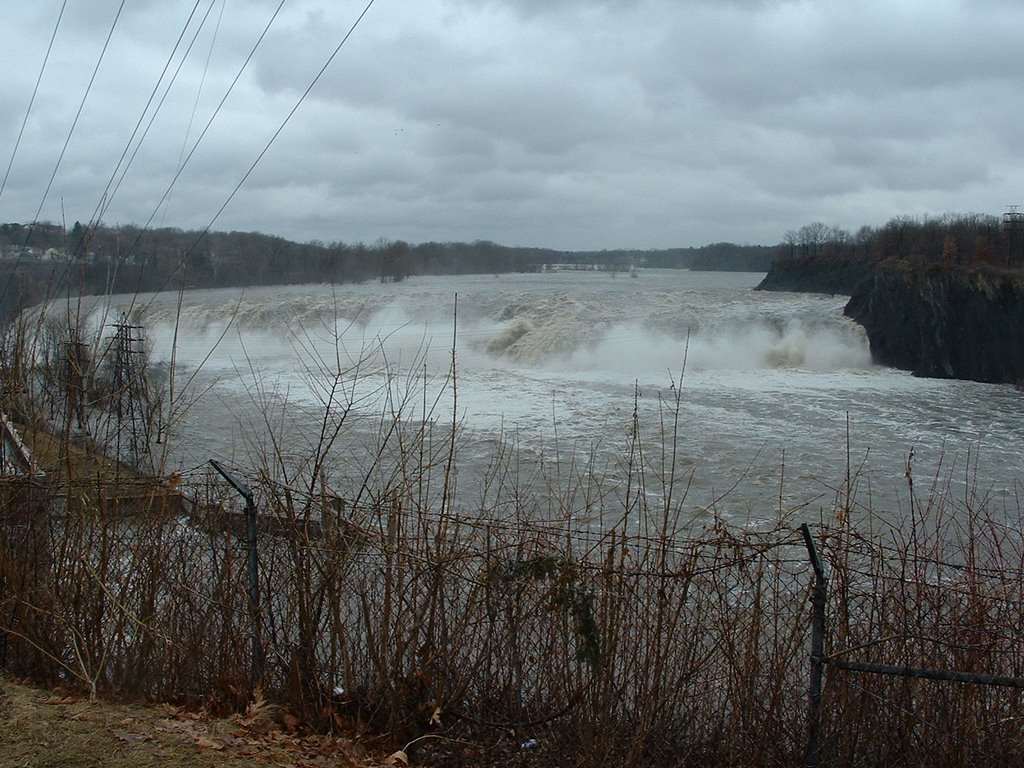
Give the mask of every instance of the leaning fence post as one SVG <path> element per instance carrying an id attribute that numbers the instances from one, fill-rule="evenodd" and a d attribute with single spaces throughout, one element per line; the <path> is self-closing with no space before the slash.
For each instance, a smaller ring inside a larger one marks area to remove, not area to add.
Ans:
<path id="1" fill-rule="evenodd" d="M 800 528 L 815 575 L 815 581 L 812 594 L 811 652 L 810 657 L 811 667 L 809 694 L 807 752 L 805 765 L 811 767 L 817 766 L 819 762 L 820 744 L 820 725 L 824 656 L 825 616 L 827 595 L 825 575 L 816 547 L 806 522 Z"/>
<path id="2" fill-rule="evenodd" d="M 251 642 L 252 685 L 255 690 L 262 678 L 262 655 L 259 604 L 258 564 L 256 518 L 254 496 L 248 485 L 240 483 L 215 460 L 210 458 L 209 462 L 220 475 L 243 497 L 246 503 L 248 558 L 248 587 L 252 627 Z"/>

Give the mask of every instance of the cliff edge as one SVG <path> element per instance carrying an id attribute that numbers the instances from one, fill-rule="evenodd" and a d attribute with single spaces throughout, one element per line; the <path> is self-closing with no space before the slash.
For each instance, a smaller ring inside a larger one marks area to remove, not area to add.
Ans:
<path id="1" fill-rule="evenodd" d="M 1024 383 L 1024 273 L 985 265 L 967 266 L 934 264 L 913 264 L 905 260 L 893 259 L 880 262 L 861 259 L 830 259 L 817 256 L 777 261 L 757 289 L 850 295 L 844 314 L 865 327 L 873 358 L 877 363 L 903 369 L 922 377 L 953 378 L 995 383 Z"/>
<path id="2" fill-rule="evenodd" d="M 1024 383 L 1024 277 L 1018 271 L 1001 271 L 990 268 L 930 265 L 921 268 L 902 261 L 888 261 L 876 265 L 870 278 L 859 285 L 846 306 L 845 314 L 863 326 L 867 332 L 873 358 L 879 363 L 908 370 L 919 376 L 1001 383 Z"/>
<path id="3" fill-rule="evenodd" d="M 851 296 L 860 285 L 872 276 L 875 263 L 867 259 L 847 257 L 800 256 L 795 258 L 779 259 L 772 262 L 769 271 L 756 290 L 801 292 Z"/>

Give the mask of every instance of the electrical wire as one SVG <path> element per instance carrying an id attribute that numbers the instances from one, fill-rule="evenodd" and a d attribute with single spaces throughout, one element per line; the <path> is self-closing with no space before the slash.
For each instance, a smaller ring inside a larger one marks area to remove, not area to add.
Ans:
<path id="1" fill-rule="evenodd" d="M 157 214 L 174 188 L 182 173 L 188 165 L 218 115 L 243 74 L 280 13 L 287 0 L 281 0 L 276 8 L 227 89 L 187 155 L 175 173 L 167 187 L 130 248 L 129 252 L 137 245 L 143 232 L 147 231 Z"/>
<path id="2" fill-rule="evenodd" d="M 71 140 L 87 101 L 96 78 L 109 46 L 125 5 L 126 0 L 121 0 L 117 12 L 111 25 L 99 56 L 73 121 L 44 192 L 41 200 L 32 222 L 26 240 L 31 234 L 32 228 L 38 220 Z"/>
<path id="3" fill-rule="evenodd" d="M 376 0 L 370 0 L 367 4 L 309 84 L 267 143 L 207 225 L 188 252 L 192 253 L 233 199 L 290 121 L 299 108 L 313 89 L 374 4 Z"/>
<path id="4" fill-rule="evenodd" d="M 27 108 L 6 170 L 3 179 L 0 183 L 0 198 L 2 198 L 17 153 L 43 77 L 67 4 L 67 0 L 63 0 L 38 76 Z"/>
<path id="5" fill-rule="evenodd" d="M 324 74 L 376 1 L 370 0 L 366 5 L 262 149 L 206 226 L 200 232 L 182 258 L 186 259 L 192 255 L 230 203 L 237 194 Z M 208 121 L 171 180 L 169 184 L 126 253 L 131 253 L 141 240 L 142 236 L 150 227 L 158 213 L 172 193 L 179 178 L 191 159 L 243 73 L 287 0 L 281 0 L 263 31 Z M 170 275 L 163 284 L 166 285 L 170 279 Z"/>
<path id="6" fill-rule="evenodd" d="M 160 88 L 170 68 L 171 64 L 200 5 L 203 0 L 195 0 L 193 7 L 170 53 L 128 140 L 117 162 L 90 220 L 90 226 L 98 226 L 106 210 L 109 206 L 147 134 L 163 103 L 162 98 L 152 115 L 150 122 L 127 163 L 125 161 Z M 193 42 L 206 21 L 215 1 L 213 0 L 206 14 L 197 27 Z M 167 85 L 168 90 L 175 81 L 181 69 L 180 64 Z M 121 175 L 115 188 L 114 181 L 120 170 Z M 191 43 L 182 58 L 183 63 L 191 47 Z"/>
<path id="7" fill-rule="evenodd" d="M 184 136 L 178 160 L 177 168 L 181 168 L 188 144 L 188 140 L 192 130 L 198 110 L 201 97 L 208 73 L 212 57 L 219 34 L 226 6 L 226 0 L 221 0 L 221 6 L 218 18 L 212 37 L 205 61 L 203 71 Z M 170 197 L 164 207 L 164 216 L 161 221 L 161 225 L 166 220 L 166 216 L 170 206 Z"/>

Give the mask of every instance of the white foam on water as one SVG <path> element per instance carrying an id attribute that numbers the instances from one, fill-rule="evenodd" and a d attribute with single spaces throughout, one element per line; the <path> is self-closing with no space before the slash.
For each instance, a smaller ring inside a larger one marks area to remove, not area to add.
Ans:
<path id="1" fill-rule="evenodd" d="M 936 471 L 941 460 L 958 466 L 981 455 L 981 485 L 1014 489 L 1024 446 L 1020 394 L 1008 387 L 920 379 L 872 364 L 863 330 L 842 316 L 843 298 L 752 292 L 757 277 L 651 271 L 634 280 L 558 275 L 412 279 L 401 284 L 188 292 L 179 316 L 176 295 L 111 299 L 111 312 L 138 305 L 155 359 L 169 361 L 176 322 L 179 383 L 196 373 L 193 390 L 220 399 L 195 410 L 199 421 L 182 430 L 199 443 L 205 431 L 222 443 L 237 432 L 231 421 L 252 408 L 253 390 L 269 391 L 314 415 L 337 373 L 354 388 L 344 390 L 368 417 L 399 404 L 402 418 L 444 424 L 458 418 L 478 441 L 466 454 L 475 456 L 502 435 L 522 441 L 525 454 L 541 456 L 555 445 L 596 446 L 609 463 L 629 444 L 635 408 L 646 437 L 655 444 L 679 394 L 679 451 L 683 466 L 694 473 L 693 503 L 704 504 L 746 472 L 731 507 L 755 510 L 778 495 L 783 455 L 787 466 L 785 497 L 806 501 L 831 492 L 845 473 L 848 426 L 851 453 L 871 480 L 875 501 L 895 506 L 903 484 L 906 458 L 912 447 L 922 475 Z M 449 378 L 455 336 L 456 388 Z"/>

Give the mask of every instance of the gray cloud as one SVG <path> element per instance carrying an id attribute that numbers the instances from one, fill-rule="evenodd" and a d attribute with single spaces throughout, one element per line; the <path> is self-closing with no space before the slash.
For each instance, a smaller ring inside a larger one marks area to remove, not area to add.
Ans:
<path id="1" fill-rule="evenodd" d="M 573 0 L 561 4 L 530 0 L 444 1 L 427 4 L 379 0 L 281 134 L 216 226 L 272 232 L 299 239 L 372 241 L 381 236 L 420 240 L 478 239 L 568 248 L 664 247 L 722 240 L 772 242 L 807 221 L 820 220 L 850 228 L 904 214 L 1001 210 L 1024 190 L 1018 40 L 1024 7 L 996 0 L 830 4 L 785 0 Z M 195 141 L 277 5 L 273 0 L 229 0 L 212 50 L 222 0 L 202 0 L 197 14 L 211 13 L 107 214 L 107 221 L 204 226 L 222 205 L 362 10 L 363 3 L 289 0 L 182 174 L 168 203 L 157 212 L 156 204 L 174 176 L 182 149 Z M 194 2 L 148 0 L 127 4 L 43 211 L 45 218 L 87 219 L 95 209 Z M 28 220 L 36 211 L 117 7 L 117 0 L 83 0 L 70 5 L 0 205 L 3 220 Z M 0 97 L 0 159 L 6 167 L 60 3 L 44 2 L 5 10 L 4 41 L 13 65 Z"/>

